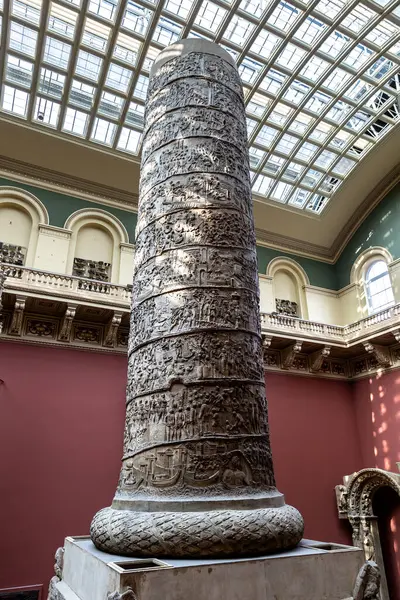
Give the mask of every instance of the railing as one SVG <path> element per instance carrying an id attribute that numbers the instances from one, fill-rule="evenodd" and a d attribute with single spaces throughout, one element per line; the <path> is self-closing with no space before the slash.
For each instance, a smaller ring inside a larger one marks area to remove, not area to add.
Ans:
<path id="1" fill-rule="evenodd" d="M 31 292 L 62 296 L 75 301 L 100 302 L 118 306 L 129 311 L 131 299 L 131 286 L 125 286 L 69 275 L 59 274 L 0 262 L 1 269 L 6 273 L 4 288 L 17 293 L 27 293 Z M 277 335 L 285 335 L 341 345 L 347 345 L 384 329 L 389 331 L 400 325 L 400 303 L 348 325 L 342 326 L 332 325 L 274 313 L 261 313 L 261 328 L 264 333 L 271 333 Z"/>
<path id="2" fill-rule="evenodd" d="M 129 309 L 131 298 L 131 293 L 130 286 L 125 286 L 67 275 L 60 274 L 24 267 L 10 265 L 3 263 L 3 268 L 6 273 L 5 289 L 10 289 L 22 292 L 34 291 L 51 294 L 63 295 L 77 300 L 81 300 L 85 299 L 92 300 L 100 299 L 105 300 L 106 296 L 110 303 L 116 302 L 125 305 Z"/>
<path id="3" fill-rule="evenodd" d="M 349 325 L 341 326 L 331 325 L 273 313 L 270 314 L 266 313 L 261 313 L 261 327 L 263 332 L 270 332 L 310 338 L 319 338 L 322 340 L 347 344 L 382 329 L 389 329 L 399 325 L 400 311 L 400 303 L 369 316 Z"/>

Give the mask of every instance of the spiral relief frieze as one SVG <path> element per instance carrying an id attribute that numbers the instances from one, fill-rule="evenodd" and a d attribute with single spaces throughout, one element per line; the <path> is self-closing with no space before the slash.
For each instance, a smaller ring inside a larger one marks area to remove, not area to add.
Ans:
<path id="1" fill-rule="evenodd" d="M 241 541 L 246 540 L 246 549 L 254 553 L 294 546 L 300 539 L 303 525 L 300 513 L 284 504 L 284 497 L 276 490 L 270 445 L 260 329 L 258 279 L 244 104 L 240 78 L 232 58 L 218 46 L 206 40 L 183 40 L 160 53 L 151 72 L 146 110 L 143 145 L 128 362 L 127 406 L 122 467 L 113 505 L 94 517 L 91 532 L 94 543 L 101 549 L 115 553 L 162 556 L 165 552 L 179 556 L 230 555 L 243 552 Z M 184 521 L 189 525 L 186 533 L 181 529 Z"/>

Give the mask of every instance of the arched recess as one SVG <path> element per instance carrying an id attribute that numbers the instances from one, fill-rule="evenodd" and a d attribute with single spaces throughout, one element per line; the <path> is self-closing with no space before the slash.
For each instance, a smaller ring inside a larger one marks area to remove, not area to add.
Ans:
<path id="1" fill-rule="evenodd" d="M 383 559 L 378 520 L 373 509 L 373 501 L 375 493 L 380 489 L 388 487 L 395 491 L 400 498 L 400 474 L 388 472 L 377 468 L 369 468 L 357 472 L 351 476 L 344 477 L 344 484 L 336 486 L 336 494 L 339 518 L 349 520 L 352 530 L 353 544 L 364 551 L 365 559 L 377 562 L 381 572 L 381 585 L 380 600 L 390 600 L 385 573 L 385 567 Z"/>
<path id="2" fill-rule="evenodd" d="M 121 257 L 121 244 L 129 244 L 129 239 L 127 231 L 123 224 L 113 215 L 104 210 L 87 208 L 78 210 L 67 219 L 64 228 L 72 231 L 67 263 L 67 273 L 74 273 L 74 261 L 77 268 L 78 263 L 75 259 L 93 263 L 110 263 L 109 276 L 108 280 L 113 283 L 119 283 L 119 277 Z M 81 272 L 85 272 L 87 277 L 87 271 L 81 261 Z M 104 266 L 98 265 L 101 272 Z M 78 253 L 84 254 L 79 257 Z"/>
<path id="3" fill-rule="evenodd" d="M 370 268 L 376 261 L 382 261 L 387 265 L 391 286 L 392 288 L 392 283 L 389 266 L 392 262 L 393 258 L 390 252 L 385 247 L 374 246 L 362 252 L 358 257 L 352 267 L 350 275 L 350 279 L 351 283 L 356 285 L 357 292 L 358 312 L 360 314 L 360 318 L 364 317 L 374 312 L 370 304 L 368 297 L 368 288 L 367 275 Z"/>
<path id="4" fill-rule="evenodd" d="M 289 314 L 292 312 L 293 316 L 297 316 L 308 320 L 308 311 L 305 290 L 305 286 L 309 284 L 309 279 L 307 274 L 301 266 L 297 262 L 292 259 L 284 257 L 277 257 L 268 264 L 267 271 L 267 275 L 273 278 L 273 289 L 275 305 L 275 310 L 284 314 Z"/>
<path id="5" fill-rule="evenodd" d="M 15 258 L 15 262 L 21 263 L 27 266 L 34 266 L 35 257 L 39 231 L 39 224 L 49 225 L 49 215 L 43 203 L 34 195 L 24 190 L 17 188 L 5 186 L 0 188 L 0 243 L 6 244 L 9 248 L 14 247 L 18 249 L 13 252 L 1 253 L 7 262 L 14 262 L 10 257 L 11 253 Z M 21 247 L 21 251 L 17 250 Z"/>

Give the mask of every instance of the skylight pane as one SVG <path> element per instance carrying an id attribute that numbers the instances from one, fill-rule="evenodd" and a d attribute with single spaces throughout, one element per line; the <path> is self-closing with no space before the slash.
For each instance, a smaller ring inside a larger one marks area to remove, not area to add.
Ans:
<path id="1" fill-rule="evenodd" d="M 115 19 L 116 8 L 118 4 L 118 0 L 90 0 L 89 4 L 88 11 L 102 18 L 110 21 L 114 21 Z"/>
<path id="2" fill-rule="evenodd" d="M 28 104 L 29 96 L 28 92 L 23 91 L 4 84 L 2 103 L 2 109 L 15 115 L 22 117 L 26 117 L 27 108 Z"/>
<path id="3" fill-rule="evenodd" d="M 109 37 L 110 35 L 110 28 L 91 19 L 86 19 L 83 32 L 82 39 L 82 44 L 88 47 L 103 53 L 106 51 Z"/>
<path id="4" fill-rule="evenodd" d="M 140 35 L 145 36 L 148 26 L 154 12 L 129 0 L 125 12 L 122 23 L 123 27 Z"/>
<path id="5" fill-rule="evenodd" d="M 93 86 L 74 79 L 72 81 L 69 102 L 80 108 L 90 111 L 93 105 L 96 88 Z"/>
<path id="6" fill-rule="evenodd" d="M 114 94 L 107 92 L 102 92 L 98 110 L 99 113 L 107 117 L 117 120 L 121 113 L 124 103 L 124 99 Z"/>
<path id="7" fill-rule="evenodd" d="M 292 136 L 288 134 L 284 134 L 279 142 L 276 147 L 276 151 L 281 153 L 287 155 L 291 153 L 295 146 L 299 141 L 300 140 L 296 137 Z"/>
<path id="8" fill-rule="evenodd" d="M 272 128 L 265 125 L 261 128 L 261 129 L 259 134 L 257 136 L 255 142 L 258 144 L 267 148 L 271 145 L 278 132 L 277 130 Z"/>
<path id="9" fill-rule="evenodd" d="M 227 11 L 213 3 L 208 0 L 204 0 L 197 15 L 194 23 L 205 29 L 214 33 L 216 32 L 224 17 Z"/>
<path id="10" fill-rule="evenodd" d="M 146 99 L 148 86 L 149 82 L 149 78 L 147 77 L 148 76 L 140 75 L 136 84 L 133 95 L 137 98 L 144 100 Z"/>
<path id="11" fill-rule="evenodd" d="M 277 95 L 280 89 L 284 84 L 288 77 L 277 71 L 273 69 L 270 69 L 268 73 L 261 82 L 260 85 L 261 90 L 267 91 L 272 95 Z"/>
<path id="12" fill-rule="evenodd" d="M 137 131 L 123 127 L 118 141 L 117 148 L 121 150 L 135 154 L 138 154 L 141 138 L 141 134 Z"/>
<path id="13" fill-rule="evenodd" d="M 33 63 L 11 55 L 7 55 L 7 59 L 5 75 L 7 81 L 18 85 L 23 87 L 30 88 L 32 81 L 33 67 Z"/>
<path id="14" fill-rule="evenodd" d="M 377 14 L 365 5 L 365 4 L 361 3 L 357 3 L 356 7 L 343 19 L 342 24 L 355 34 L 358 34 L 368 24 L 370 20 L 374 18 Z"/>
<path id="15" fill-rule="evenodd" d="M 71 49 L 70 45 L 52 37 L 46 36 L 44 55 L 43 60 L 47 63 L 66 70 L 68 66 Z"/>
<path id="16" fill-rule="evenodd" d="M 136 64 L 138 53 L 142 44 L 138 41 L 130 36 L 120 33 L 118 35 L 116 43 L 113 52 L 113 56 L 119 60 L 127 63 L 133 66 Z"/>
<path id="17" fill-rule="evenodd" d="M 260 94 L 255 93 L 251 99 L 248 103 L 246 108 L 247 112 L 256 116 L 261 117 L 270 103 L 271 100 Z"/>
<path id="18" fill-rule="evenodd" d="M 61 5 L 52 2 L 51 4 L 48 25 L 48 30 L 64 37 L 71 39 L 74 37 L 77 14 Z"/>
<path id="19" fill-rule="evenodd" d="M 126 123 L 142 129 L 144 125 L 144 106 L 131 101 L 126 117 Z"/>
<path id="20" fill-rule="evenodd" d="M 324 60 L 314 56 L 310 58 L 305 66 L 301 69 L 300 74 L 304 77 L 310 80 L 315 83 L 319 79 L 321 78 L 324 73 L 329 67 L 329 63 Z"/>
<path id="21" fill-rule="evenodd" d="M 224 38 L 230 41 L 239 46 L 243 46 L 246 42 L 248 38 L 252 33 L 255 27 L 255 26 L 248 21 L 240 17 L 234 16 L 230 21 L 226 31 L 224 35 Z"/>
<path id="22" fill-rule="evenodd" d="M 323 32 L 326 30 L 327 26 L 326 24 L 312 16 L 307 17 L 295 31 L 293 37 L 312 46 Z"/>
<path id="23" fill-rule="evenodd" d="M 310 195 L 311 194 L 307 191 L 302 189 L 298 189 L 293 192 L 288 201 L 289 204 L 298 208 L 303 208 L 308 199 Z"/>
<path id="24" fill-rule="evenodd" d="M 285 32 L 287 32 L 301 12 L 295 7 L 288 2 L 280 2 L 269 18 L 269 24 L 272 25 Z"/>
<path id="25" fill-rule="evenodd" d="M 177 15 L 185 19 L 189 14 L 190 10 L 192 6 L 192 0 L 167 0 L 165 5 L 165 9 L 175 15 Z"/>
<path id="26" fill-rule="evenodd" d="M 241 10 L 257 18 L 261 16 L 266 8 L 270 3 L 270 1 L 264 0 L 242 0 L 239 6 Z"/>
<path id="27" fill-rule="evenodd" d="M 60 104 L 49 100 L 44 98 L 37 97 L 36 99 L 34 111 L 33 120 L 39 123 L 53 127 L 57 127 L 58 120 L 60 109 Z"/>
<path id="28" fill-rule="evenodd" d="M 343 176 L 347 175 L 352 168 L 356 165 L 355 161 L 345 157 L 340 159 L 333 169 L 333 172 Z"/>
<path id="29" fill-rule="evenodd" d="M 173 43 L 179 39 L 183 27 L 170 20 L 160 16 L 160 18 L 152 38 L 152 40 L 161 44 L 164 46 L 167 46 Z"/>
<path id="30" fill-rule="evenodd" d="M 350 38 L 337 31 L 333 31 L 329 36 L 322 44 L 320 50 L 332 58 L 336 58 L 343 50 L 350 40 Z"/>
<path id="31" fill-rule="evenodd" d="M 288 43 L 287 45 L 278 57 L 276 62 L 286 68 L 294 70 L 306 54 L 306 51 L 294 45 L 295 44 Z"/>
<path id="32" fill-rule="evenodd" d="M 261 195 L 266 195 L 274 182 L 274 180 L 268 177 L 262 175 L 258 175 L 258 176 L 254 183 L 253 182 L 252 191 Z"/>
<path id="33" fill-rule="evenodd" d="M 60 74 L 47 68 L 42 68 L 40 72 L 39 83 L 39 92 L 45 95 L 60 99 L 63 95 L 65 80 L 65 75 Z"/>
<path id="34" fill-rule="evenodd" d="M 264 65 L 253 60 L 249 59 L 244 59 L 238 69 L 242 82 L 253 84 L 264 67 Z"/>
<path id="35" fill-rule="evenodd" d="M 289 184 L 282 181 L 279 181 L 272 191 L 270 196 L 273 200 L 284 203 L 289 195 L 293 192 L 293 186 Z"/>
<path id="36" fill-rule="evenodd" d="M 37 38 L 37 32 L 33 30 L 28 27 L 12 21 L 10 27 L 10 31 L 9 48 L 17 51 L 31 57 L 35 57 Z"/>
<path id="37" fill-rule="evenodd" d="M 259 54 L 262 58 L 267 59 L 273 53 L 277 45 L 280 40 L 281 39 L 266 30 L 262 30 L 257 37 L 253 43 L 250 49 L 252 53 Z"/>
<path id="38" fill-rule="evenodd" d="M 317 158 L 314 163 L 315 165 L 325 169 L 328 169 L 336 158 L 338 158 L 336 154 L 327 150 L 324 150 Z"/>
<path id="39" fill-rule="evenodd" d="M 75 109 L 68 107 L 66 111 L 65 119 L 64 121 L 63 130 L 82 137 L 86 135 L 88 120 L 89 115 Z"/>
<path id="40" fill-rule="evenodd" d="M 117 129 L 117 125 L 103 119 L 97 118 L 95 119 L 91 138 L 92 140 L 106 145 L 111 146 Z"/>
<path id="41" fill-rule="evenodd" d="M 85 78 L 92 81 L 97 82 L 99 77 L 100 72 L 103 61 L 100 57 L 82 50 L 80 50 L 78 54 L 77 62 L 75 70 L 76 74 L 80 75 Z"/>
<path id="42" fill-rule="evenodd" d="M 333 19 L 341 12 L 346 5 L 348 0 L 320 0 L 316 7 L 316 9 L 324 16 Z"/>
<path id="43" fill-rule="evenodd" d="M 111 63 L 108 72 L 106 80 L 106 85 L 111 88 L 118 90 L 125 93 L 128 89 L 132 74 L 132 71 L 114 63 Z"/>
<path id="44" fill-rule="evenodd" d="M 25 2 L 21 0 L 12 0 L 11 14 L 17 16 L 21 19 L 38 25 L 40 21 L 41 5 L 41 0 L 30 0 Z"/>

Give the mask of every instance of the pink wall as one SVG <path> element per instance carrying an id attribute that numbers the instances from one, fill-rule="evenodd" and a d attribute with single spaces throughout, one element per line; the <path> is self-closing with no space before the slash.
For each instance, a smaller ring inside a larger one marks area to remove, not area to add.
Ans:
<path id="1" fill-rule="evenodd" d="M 376 467 L 391 471 L 397 472 L 396 462 L 400 460 L 400 371 L 393 371 L 386 374 L 361 380 L 353 384 L 353 391 L 363 467 Z"/>
<path id="2" fill-rule="evenodd" d="M 295 505 L 302 513 L 305 520 L 305 536 L 311 539 L 344 543 L 351 543 L 351 533 L 347 521 L 338 521 L 334 486 L 341 483 L 343 475 L 350 474 L 360 468 L 360 457 L 350 385 L 346 382 L 268 373 L 266 377 L 267 396 L 269 404 L 269 416 L 271 431 L 271 441 L 278 489 L 285 494 L 287 502 Z"/>
<path id="3" fill-rule="evenodd" d="M 52 349 L 2 342 L 0 346 L 0 402 L 1 487 L 0 588 L 41 583 L 46 587 L 53 572 L 53 558 L 56 548 L 62 544 L 65 536 L 87 534 L 92 516 L 100 508 L 109 504 L 115 491 L 122 448 L 126 370 L 126 361 L 124 357 L 60 349 Z M 268 374 L 267 381 L 272 441 L 278 486 L 290 502 L 300 509 L 306 519 L 306 536 L 320 540 L 346 542 L 350 541 L 345 525 L 337 520 L 333 488 L 345 473 L 350 473 L 361 466 L 350 386 L 346 383 L 281 375 Z"/>

